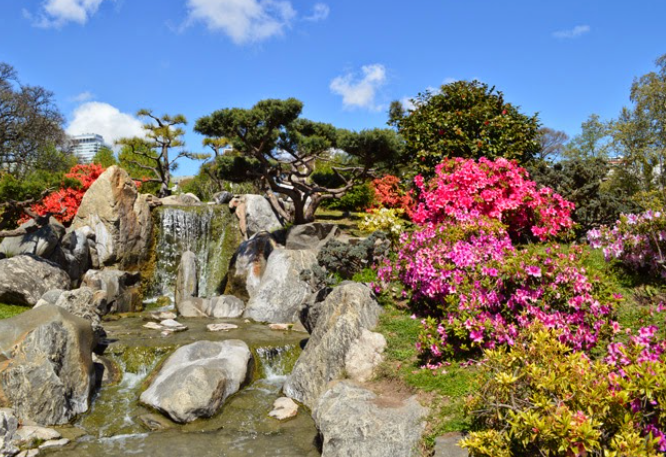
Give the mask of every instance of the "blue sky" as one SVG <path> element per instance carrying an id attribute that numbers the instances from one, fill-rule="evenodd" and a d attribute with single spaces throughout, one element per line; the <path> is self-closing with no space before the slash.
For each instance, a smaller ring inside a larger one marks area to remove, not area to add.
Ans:
<path id="1" fill-rule="evenodd" d="M 654 69 L 654 60 L 666 51 L 666 2 L 659 0 L 498 1 L 494 0 L 383 0 L 58 0 L 3 0 L 0 4 L 0 60 L 13 65 L 24 83 L 44 86 L 53 92 L 71 133 L 94 130 L 112 138 L 140 131 L 134 112 L 147 107 L 158 113 L 183 113 L 190 122 L 186 139 L 188 150 L 201 151 L 201 137 L 191 130 L 197 118 L 225 107 L 249 107 L 260 99 L 295 97 L 304 102 L 304 117 L 352 129 L 385 127 L 389 101 L 412 97 L 422 90 L 456 79 L 479 79 L 503 91 L 506 100 L 520 106 L 523 113 L 539 113 L 542 124 L 574 135 L 591 112 L 609 120 L 627 103 L 632 79 Z M 186 162 L 176 174 L 195 174 L 198 165 Z"/>

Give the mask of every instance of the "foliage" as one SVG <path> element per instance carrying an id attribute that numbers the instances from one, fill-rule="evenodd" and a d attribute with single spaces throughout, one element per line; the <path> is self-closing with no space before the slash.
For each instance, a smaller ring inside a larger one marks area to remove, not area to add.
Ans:
<path id="1" fill-rule="evenodd" d="M 174 157 L 170 156 L 171 149 L 184 147 L 184 142 L 182 138 L 185 132 L 181 126 L 188 124 L 186 118 L 181 114 L 172 116 L 167 114 L 160 117 L 154 115 L 151 110 L 143 109 L 136 114 L 140 117 L 148 118 L 150 120 L 142 126 L 146 132 L 145 137 L 123 138 L 116 142 L 124 147 L 119 156 L 120 164 L 128 170 L 137 169 L 141 171 L 141 175 L 133 175 L 132 177 L 141 183 L 153 182 L 159 184 L 158 196 L 163 197 L 170 195 L 171 177 L 171 172 L 177 168 L 178 160 L 182 158 L 188 158 L 194 160 L 203 160 L 208 158 L 208 154 L 197 154 L 181 149 Z"/>
<path id="2" fill-rule="evenodd" d="M 107 168 L 114 165 L 118 165 L 118 162 L 113 151 L 107 147 L 102 147 L 96 153 L 92 159 L 92 163 L 100 165 L 103 168 Z"/>
<path id="3" fill-rule="evenodd" d="M 589 231 L 587 235 L 590 245 L 596 249 L 602 249 L 607 262 L 615 258 L 627 267 L 657 277 L 666 278 L 666 259 L 663 255 L 666 251 L 666 214 L 659 212 L 647 211 L 641 214 L 630 214 L 622 215 L 612 228 L 605 226 Z"/>
<path id="4" fill-rule="evenodd" d="M 349 189 L 341 198 L 337 199 L 331 200 L 325 204 L 325 207 L 332 209 L 336 209 L 344 211 L 363 211 L 372 205 L 374 198 L 374 193 L 368 182 L 362 182 Z"/>
<path id="5" fill-rule="evenodd" d="M 20 179 L 26 176 L 30 171 L 35 169 L 35 162 L 39 160 L 39 156 L 51 148 L 64 145 L 65 137 L 62 127 L 64 119 L 54 102 L 52 93 L 42 87 L 25 85 L 21 83 L 13 67 L 5 63 L 0 62 L 0 162 L 3 166 L 3 170 L 12 174 Z"/>
<path id="6" fill-rule="evenodd" d="M 555 236 L 571 228 L 573 224 L 570 214 L 575 206 L 547 187 L 538 188 L 537 184 L 530 180 L 526 170 L 518 166 L 515 162 L 500 158 L 493 161 L 483 158 L 476 160 L 456 158 L 447 159 L 435 168 L 435 177 L 428 182 L 420 175 L 415 178 L 415 185 L 419 192 L 417 203 L 412 218 L 414 222 L 421 225 L 431 223 L 435 224 L 447 221 L 455 221 L 462 222 L 475 220 L 480 216 L 488 217 L 503 222 L 508 228 L 509 234 L 514 238 L 534 236 L 542 240 Z"/>
<path id="7" fill-rule="evenodd" d="M 25 306 L 13 305 L 5 304 L 0 302 L 0 319 L 10 318 L 29 310 L 30 308 Z"/>
<path id="8" fill-rule="evenodd" d="M 565 199 L 573 203 L 575 208 L 571 215 L 576 225 L 577 232 L 583 234 L 594 227 L 604 224 L 611 224 L 624 212 L 630 212 L 636 208 L 629 195 L 623 191 L 621 187 L 608 185 L 605 182 L 610 171 L 610 167 L 604 158 L 579 158 L 562 161 L 553 165 L 543 162 L 527 167 L 530 177 L 539 185 L 551 188 Z"/>
<path id="9" fill-rule="evenodd" d="M 580 247 L 564 249 L 558 245 L 549 246 L 543 250 L 529 249 L 517 250 L 501 225 L 497 221 L 482 219 L 472 222 L 431 225 L 404 237 L 395 262 L 380 268 L 379 275 L 384 282 L 396 279 L 402 283 L 417 315 L 423 316 L 423 328 L 418 344 L 430 366 L 437 367 L 446 357 L 467 355 L 480 349 L 513 344 L 520 328 L 538 322 L 561 331 L 561 341 L 578 350 L 593 348 L 606 331 L 617 298 L 612 295 L 612 289 L 598 277 L 590 277 L 583 266 L 584 254 Z"/>
<path id="10" fill-rule="evenodd" d="M 411 217 L 414 200 L 411 191 L 405 190 L 399 177 L 392 175 L 386 175 L 381 178 L 377 178 L 372 181 L 372 185 L 374 193 L 375 199 L 379 206 L 385 208 L 401 210 L 405 215 Z"/>
<path id="11" fill-rule="evenodd" d="M 36 213 L 40 215 L 44 215 L 51 213 L 56 219 L 65 224 L 69 224 L 73 219 L 77 212 L 85 193 L 99 176 L 103 173 L 104 169 L 100 166 L 96 164 L 89 164 L 87 165 L 76 165 L 67 173 L 60 189 L 47 195 L 41 202 L 32 205 L 31 209 Z"/>
<path id="12" fill-rule="evenodd" d="M 538 128 L 540 124 L 536 115 L 530 117 L 519 112 L 515 106 L 504 101 L 503 94 L 484 83 L 476 81 L 458 81 L 444 85 L 435 93 L 428 91 L 419 94 L 412 102 L 415 107 L 406 113 L 398 101 L 392 104 L 389 123 L 396 127 L 406 141 L 407 152 L 415 161 L 415 165 L 424 176 L 429 177 L 434 174 L 436 165 L 446 158 L 457 157 L 477 159 L 481 157 L 516 159 L 522 162 L 528 162 L 540 149 Z"/>
<path id="13" fill-rule="evenodd" d="M 183 193 L 191 193 L 197 196 L 202 201 L 208 201 L 212 200 L 214 194 L 219 191 L 218 187 L 214 183 L 211 178 L 200 170 L 200 172 L 193 178 L 182 180 L 178 183 L 179 190 Z"/>
<path id="14" fill-rule="evenodd" d="M 250 162 L 258 164 L 258 173 L 262 187 L 271 191 L 268 195 L 274 210 L 287 220 L 299 225 L 314 220 L 315 212 L 323 200 L 339 199 L 368 177 L 372 169 L 380 163 L 391 163 L 401 153 L 402 143 L 395 131 L 378 129 L 355 132 L 337 129 L 329 124 L 314 122 L 300 117 L 303 106 L 300 101 L 292 98 L 284 100 L 270 99 L 260 101 L 250 109 L 230 108 L 219 110 L 198 120 L 194 130 L 211 138 L 227 138 L 235 150 Z M 326 163 L 339 179 L 339 185 L 331 187 L 317 182 L 313 177 L 321 163 Z M 281 207 L 274 194 L 281 194 L 293 201 L 294 211 L 291 215 Z M 335 148 L 343 149 L 344 154 L 335 153 Z"/>
<path id="15" fill-rule="evenodd" d="M 610 149 L 609 124 L 601 121 L 598 115 L 592 113 L 587 120 L 581 124 L 581 133 L 572 139 L 565 147 L 563 151 L 563 157 L 570 159 L 587 159 L 600 158 L 604 159 L 608 158 Z"/>
<path id="16" fill-rule="evenodd" d="M 563 154 L 565 147 L 565 145 L 569 139 L 568 135 L 565 132 L 556 130 L 547 127 L 543 127 L 538 130 L 539 135 L 540 151 L 535 156 L 536 159 L 543 161 L 549 161 L 558 160 Z"/>
<path id="17" fill-rule="evenodd" d="M 666 366 L 663 362 L 664 341 L 654 341 L 654 328 L 641 328 L 627 345 L 616 343 L 609 344 L 605 360 L 591 360 L 585 353 L 575 352 L 560 342 L 558 333 L 535 327 L 527 332 L 514 346 L 485 352 L 482 368 L 487 383 L 472 395 L 469 404 L 475 430 L 461 442 L 476 457 L 511 457 L 541 455 L 560 456 L 618 457 L 623 456 L 642 457 L 657 456 L 666 450 L 666 440 L 663 432 L 666 422 L 661 405 L 666 403 Z"/>
<path id="18" fill-rule="evenodd" d="M 358 225 L 360 230 L 367 233 L 372 233 L 378 231 L 385 232 L 393 244 L 397 243 L 406 226 L 404 219 L 402 219 L 402 210 L 391 208 L 376 208 L 369 211 L 369 214 L 365 215 Z"/>
<path id="19" fill-rule="evenodd" d="M 375 232 L 368 237 L 361 241 L 356 243 L 346 243 L 333 239 L 326 243 L 317 255 L 318 264 L 328 272 L 337 274 L 343 279 L 350 279 L 357 273 L 373 265 L 388 254 L 388 246 L 386 242 L 386 236 L 381 232 Z"/>

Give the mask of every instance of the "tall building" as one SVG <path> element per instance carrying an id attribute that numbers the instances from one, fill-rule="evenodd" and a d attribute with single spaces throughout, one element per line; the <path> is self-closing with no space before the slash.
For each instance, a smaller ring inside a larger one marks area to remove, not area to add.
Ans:
<path id="1" fill-rule="evenodd" d="M 72 152 L 78 157 L 81 162 L 87 163 L 91 162 L 94 156 L 101 148 L 105 147 L 110 148 L 104 141 L 103 137 L 100 135 L 91 133 L 89 134 L 75 135 L 71 137 L 73 145 Z"/>

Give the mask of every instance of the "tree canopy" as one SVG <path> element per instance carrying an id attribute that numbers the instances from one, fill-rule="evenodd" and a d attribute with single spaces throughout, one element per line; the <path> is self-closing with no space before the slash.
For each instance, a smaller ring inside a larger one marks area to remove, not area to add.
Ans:
<path id="1" fill-rule="evenodd" d="M 232 146 L 245 160 L 236 159 L 220 165 L 236 165 L 257 175 L 263 188 L 270 191 L 268 196 L 274 208 L 281 216 L 298 224 L 313 220 L 316 209 L 324 199 L 340 198 L 357 184 L 372 175 L 374 168 L 383 164 L 397 163 L 402 156 L 403 145 L 396 132 L 386 129 L 379 129 L 356 132 L 339 129 L 329 124 L 313 121 L 300 117 L 304 105 L 298 100 L 291 98 L 285 100 L 269 99 L 260 101 L 250 109 L 226 108 L 199 119 L 194 130 L 211 138 L 226 138 Z M 313 179 L 315 172 L 325 166 L 336 177 L 335 184 L 328 186 Z M 293 216 L 281 205 L 275 194 L 280 194 L 289 198 L 294 206 Z"/>
<path id="2" fill-rule="evenodd" d="M 537 115 L 528 116 L 519 112 L 517 107 L 505 101 L 502 93 L 484 83 L 476 81 L 458 81 L 442 86 L 438 92 L 425 91 L 412 100 L 414 107 L 406 110 L 399 101 L 393 102 L 389 114 L 389 124 L 395 127 L 405 140 L 407 150 L 415 160 L 420 173 L 430 176 L 434 171 L 434 167 L 448 157 L 478 158 L 485 157 L 492 159 L 499 157 L 526 162 L 532 159 L 540 150 L 539 137 L 539 123 Z"/>

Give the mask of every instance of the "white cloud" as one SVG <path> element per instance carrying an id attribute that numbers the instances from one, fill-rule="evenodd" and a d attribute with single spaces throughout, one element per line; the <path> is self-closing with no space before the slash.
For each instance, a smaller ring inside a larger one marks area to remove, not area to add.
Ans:
<path id="1" fill-rule="evenodd" d="M 405 110 L 415 110 L 417 106 L 414 102 L 414 99 L 406 96 L 399 100 L 402 106 Z"/>
<path id="2" fill-rule="evenodd" d="M 102 135 L 106 143 L 112 145 L 117 140 L 124 137 L 143 137 L 145 132 L 142 126 L 142 122 L 131 114 L 123 113 L 115 107 L 107 103 L 97 102 L 85 102 L 75 109 L 72 116 L 72 120 L 66 129 L 66 133 L 70 135 L 76 135 L 90 133 L 94 133 Z"/>
<path id="3" fill-rule="evenodd" d="M 375 101 L 377 90 L 386 83 L 386 70 L 383 64 L 373 64 L 371 65 L 366 65 L 361 68 L 363 75 L 362 79 L 356 79 L 352 73 L 337 77 L 330 83 L 330 90 L 334 93 L 343 96 L 343 106 L 346 108 L 363 108 L 375 110 L 379 110 L 382 108 L 377 105 Z"/>
<path id="4" fill-rule="evenodd" d="M 78 103 L 83 103 L 91 100 L 95 98 L 95 96 L 92 92 L 88 91 L 85 91 L 75 96 L 70 98 L 70 101 Z"/>
<path id="5" fill-rule="evenodd" d="M 40 11 L 37 15 L 33 15 L 26 10 L 23 11 L 25 16 L 33 21 L 34 26 L 46 28 L 59 28 L 70 22 L 74 22 L 83 25 L 96 13 L 104 0 L 43 0 Z"/>
<path id="6" fill-rule="evenodd" d="M 314 5 L 313 10 L 311 15 L 303 18 L 308 21 L 317 22 L 325 20 L 329 16 L 330 12 L 330 7 L 326 4 L 322 3 L 318 3 Z"/>
<path id="7" fill-rule="evenodd" d="M 559 39 L 573 39 L 581 36 L 584 34 L 588 33 L 592 30 L 589 25 L 578 25 L 571 29 L 567 30 L 562 30 L 554 32 L 552 36 Z"/>
<path id="8" fill-rule="evenodd" d="M 221 31 L 228 35 L 235 44 L 242 44 L 256 42 L 275 36 L 283 35 L 285 28 L 289 28 L 296 13 L 289 1 L 265 0 L 186 0 L 189 12 L 186 25 L 201 21 L 212 31 Z"/>

